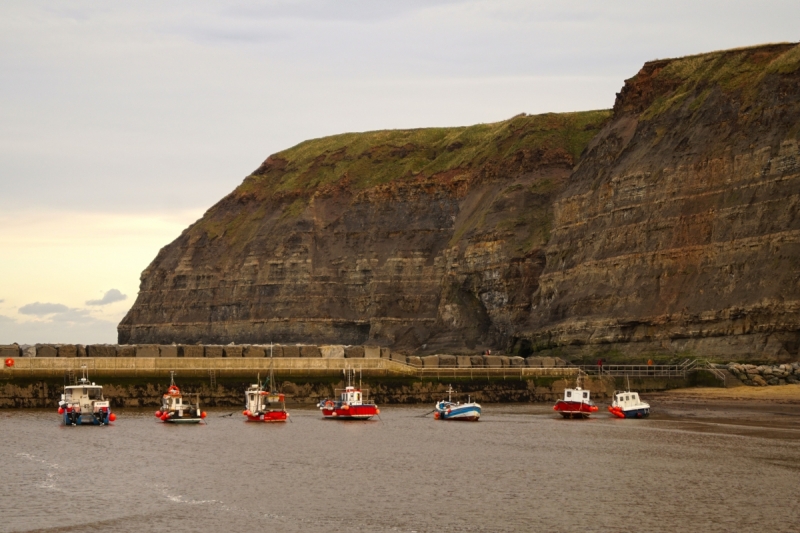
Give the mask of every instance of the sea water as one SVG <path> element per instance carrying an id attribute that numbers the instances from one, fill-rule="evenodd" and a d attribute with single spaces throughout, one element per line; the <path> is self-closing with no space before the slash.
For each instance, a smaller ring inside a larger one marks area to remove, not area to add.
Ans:
<path id="1" fill-rule="evenodd" d="M 149 410 L 119 410 L 118 419 L 111 427 L 64 427 L 56 410 L 0 410 L 0 531 L 225 532 L 260 531 L 303 532 L 714 531 L 797 531 L 800 523 L 800 422 L 794 406 L 721 406 L 663 405 L 654 404 L 649 420 L 619 420 L 602 411 L 589 420 L 561 420 L 548 405 L 483 405 L 483 417 L 478 423 L 434 421 L 427 407 L 382 407 L 379 420 L 349 422 L 323 419 L 318 409 L 292 408 L 290 424 L 245 423 L 240 411 L 209 410 L 208 425 L 177 426 L 160 423 Z"/>

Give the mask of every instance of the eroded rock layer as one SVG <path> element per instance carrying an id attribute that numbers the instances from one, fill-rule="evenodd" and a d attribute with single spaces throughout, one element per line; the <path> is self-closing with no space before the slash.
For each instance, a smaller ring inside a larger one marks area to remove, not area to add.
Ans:
<path id="1" fill-rule="evenodd" d="M 795 359 L 800 345 L 800 149 L 800 46 L 788 44 L 757 47 L 647 63 L 635 77 L 627 81 L 615 104 L 613 118 L 591 144 L 555 205 L 554 229 L 546 250 L 546 265 L 523 337 L 532 340 L 532 349 L 550 349 L 573 355 L 607 353 L 614 357 L 671 354 L 717 358 Z"/>
<path id="2" fill-rule="evenodd" d="M 287 342 L 359 344 L 369 342 L 421 352 L 473 350 L 505 345 L 515 329 L 529 319 L 530 301 L 545 263 L 543 249 L 549 238 L 553 200 L 562 189 L 580 153 L 608 119 L 609 111 L 517 117 L 501 123 L 460 128 L 389 131 L 342 135 L 306 142 L 269 158 L 251 176 L 160 253 L 142 275 L 139 297 L 119 327 L 120 343 L 240 343 Z"/>

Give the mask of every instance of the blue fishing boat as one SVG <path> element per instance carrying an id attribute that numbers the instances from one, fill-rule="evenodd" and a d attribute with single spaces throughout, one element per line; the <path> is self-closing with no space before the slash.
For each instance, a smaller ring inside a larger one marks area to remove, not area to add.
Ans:
<path id="1" fill-rule="evenodd" d="M 452 402 L 452 394 L 454 391 L 450 385 L 448 391 L 448 400 L 441 400 L 435 404 L 434 415 L 434 419 L 439 420 L 477 421 L 478 421 L 481 414 L 481 408 L 480 404 L 470 401 L 469 395 L 467 403 Z"/>

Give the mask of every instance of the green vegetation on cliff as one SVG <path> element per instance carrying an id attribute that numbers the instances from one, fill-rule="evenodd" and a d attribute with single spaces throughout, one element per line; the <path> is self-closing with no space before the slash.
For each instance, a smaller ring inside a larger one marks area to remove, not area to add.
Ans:
<path id="1" fill-rule="evenodd" d="M 697 110 L 713 91 L 740 92 L 743 106 L 754 104 L 759 85 L 771 74 L 790 74 L 800 69 L 800 46 L 795 43 L 779 43 L 700 54 L 673 59 L 649 62 L 628 84 L 656 86 L 656 92 L 661 92 L 652 102 L 642 116 L 644 120 L 650 119 L 687 102 L 691 111 Z"/>
<path id="2" fill-rule="evenodd" d="M 610 116 L 610 110 L 584 112 L 517 116 L 502 122 L 464 127 L 380 131 L 344 134 L 306 141 L 294 147 L 270 156 L 237 190 L 238 195 L 251 195 L 263 198 L 285 194 L 306 196 L 321 187 L 343 182 L 352 189 L 363 189 L 406 178 L 425 178 L 454 171 L 478 171 L 488 166 L 501 166 L 520 157 L 533 158 L 546 164 L 561 161 L 572 166 L 591 139 Z"/>

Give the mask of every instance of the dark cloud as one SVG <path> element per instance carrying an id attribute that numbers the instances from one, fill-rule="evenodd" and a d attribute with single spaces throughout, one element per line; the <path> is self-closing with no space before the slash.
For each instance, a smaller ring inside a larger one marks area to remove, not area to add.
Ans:
<path id="1" fill-rule="evenodd" d="M 23 314 L 41 316 L 57 313 L 61 313 L 69 311 L 68 307 L 62 304 L 52 303 L 45 303 L 35 302 L 33 303 L 27 304 L 19 308 L 19 313 Z"/>
<path id="2" fill-rule="evenodd" d="M 86 305 L 95 306 L 101 306 L 110 304 L 116 302 L 125 300 L 127 297 L 127 295 L 123 294 L 118 290 L 112 288 L 104 294 L 103 298 L 96 300 L 92 300 L 86 301 Z"/>

